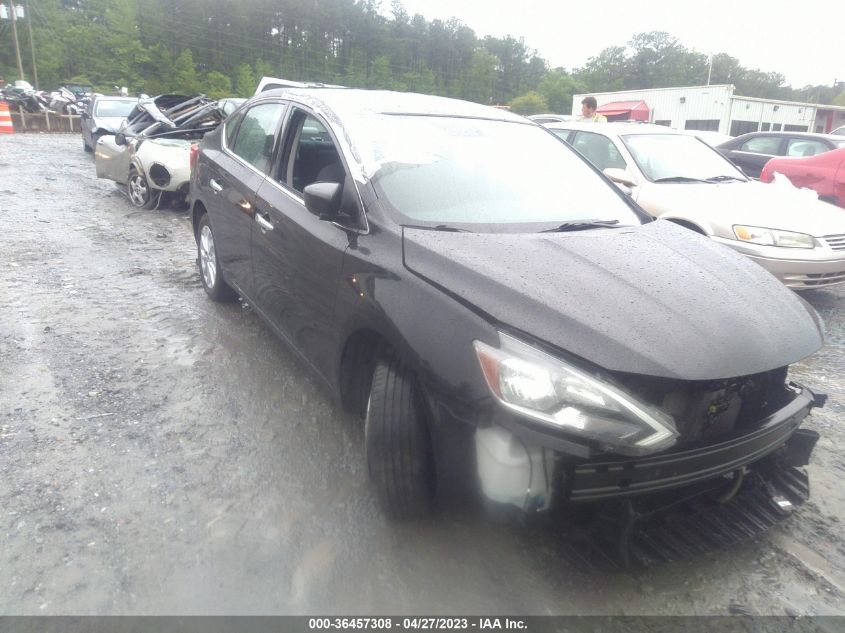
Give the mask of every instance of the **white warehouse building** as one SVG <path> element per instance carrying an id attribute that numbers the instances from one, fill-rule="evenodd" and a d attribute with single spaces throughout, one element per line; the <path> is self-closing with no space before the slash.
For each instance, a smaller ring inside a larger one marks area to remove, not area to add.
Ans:
<path id="1" fill-rule="evenodd" d="M 733 85 L 701 86 L 651 89 L 582 94 L 573 96 L 573 113 L 580 113 L 582 99 L 587 96 L 596 97 L 599 111 L 611 120 L 642 120 L 679 129 L 709 130 L 733 136 L 755 131 L 805 131 L 827 133 L 845 124 L 845 107 L 737 96 Z"/>

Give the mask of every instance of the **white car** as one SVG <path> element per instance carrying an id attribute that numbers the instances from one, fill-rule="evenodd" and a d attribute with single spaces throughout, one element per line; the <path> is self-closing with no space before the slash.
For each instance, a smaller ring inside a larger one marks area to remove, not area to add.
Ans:
<path id="1" fill-rule="evenodd" d="M 654 125 L 560 123 L 545 126 L 563 139 L 612 180 L 630 189 L 630 195 L 640 206 L 655 217 L 669 220 L 703 234 L 751 258 L 793 289 L 811 289 L 845 282 L 845 216 L 841 209 L 820 201 L 808 192 L 790 187 L 776 187 L 751 180 L 720 153 L 693 135 Z"/>

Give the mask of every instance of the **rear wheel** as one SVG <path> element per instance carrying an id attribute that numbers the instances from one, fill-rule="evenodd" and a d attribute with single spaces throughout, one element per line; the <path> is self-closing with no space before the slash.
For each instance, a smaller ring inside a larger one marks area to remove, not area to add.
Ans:
<path id="1" fill-rule="evenodd" d="M 412 519 L 425 517 L 432 512 L 435 490 L 435 468 L 424 404 L 412 375 L 395 356 L 387 356 L 376 363 L 367 409 L 365 431 L 366 454 L 370 478 L 374 485 L 382 508 L 388 516 L 398 519 Z"/>
<path id="2" fill-rule="evenodd" d="M 206 292 L 211 299 L 218 302 L 225 302 L 237 299 L 237 293 L 227 284 L 223 278 L 216 251 L 214 236 L 208 216 L 204 214 L 201 218 L 198 225 L 198 262 L 201 281 Z"/>

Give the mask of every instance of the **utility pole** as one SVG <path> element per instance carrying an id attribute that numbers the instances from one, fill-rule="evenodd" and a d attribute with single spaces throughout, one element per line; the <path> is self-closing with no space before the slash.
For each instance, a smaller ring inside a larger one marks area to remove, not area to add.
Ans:
<path id="1" fill-rule="evenodd" d="M 28 0 L 23 0 L 25 13 L 25 17 L 27 22 L 32 62 L 32 66 L 35 89 L 38 90 L 39 86 L 33 37 L 31 13 L 28 4 Z"/>
<path id="2" fill-rule="evenodd" d="M 711 81 L 712 68 L 713 60 L 713 54 L 711 53 L 709 57 L 709 65 L 708 72 L 707 81 L 706 85 L 709 86 Z"/>
<path id="3" fill-rule="evenodd" d="M 13 39 L 15 48 L 17 64 L 20 77 L 21 80 L 25 80 L 20 51 L 16 25 L 16 8 L 13 0 L 10 0 L 11 23 L 12 25 Z"/>

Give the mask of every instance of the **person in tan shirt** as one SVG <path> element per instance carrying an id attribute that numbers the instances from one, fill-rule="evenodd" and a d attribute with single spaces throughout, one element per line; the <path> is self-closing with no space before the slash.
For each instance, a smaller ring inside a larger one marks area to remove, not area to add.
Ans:
<path id="1" fill-rule="evenodd" d="M 582 107 L 582 114 L 577 121 L 587 121 L 603 123 L 607 123 L 607 118 L 603 115 L 596 113 L 597 106 L 597 102 L 595 98 L 591 96 L 587 96 L 581 101 Z"/>

